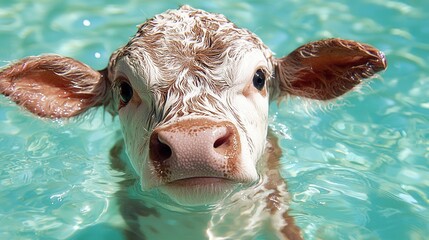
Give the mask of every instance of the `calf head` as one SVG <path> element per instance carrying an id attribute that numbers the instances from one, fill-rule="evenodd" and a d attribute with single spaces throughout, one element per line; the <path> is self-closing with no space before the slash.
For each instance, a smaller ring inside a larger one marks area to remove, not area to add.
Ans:
<path id="1" fill-rule="evenodd" d="M 352 41 L 336 39 L 321 40 L 304 45 L 285 57 L 277 59 L 258 37 L 247 30 L 238 28 L 223 16 L 184 6 L 178 10 L 172 10 L 156 16 L 140 26 L 136 35 L 123 47 L 112 54 L 107 69 L 96 71 L 75 59 L 54 55 L 45 55 L 25 58 L 4 68 L 0 73 L 0 92 L 39 116 L 51 118 L 67 118 L 80 114 L 93 107 L 103 106 L 114 115 L 119 115 L 128 155 L 135 170 L 140 176 L 143 190 L 158 188 L 179 203 L 193 205 L 213 202 L 222 197 L 237 186 L 258 181 L 258 162 L 264 153 L 268 126 L 268 102 L 286 96 L 298 96 L 320 100 L 334 99 L 352 89 L 364 79 L 386 68 L 385 56 L 373 47 Z"/>

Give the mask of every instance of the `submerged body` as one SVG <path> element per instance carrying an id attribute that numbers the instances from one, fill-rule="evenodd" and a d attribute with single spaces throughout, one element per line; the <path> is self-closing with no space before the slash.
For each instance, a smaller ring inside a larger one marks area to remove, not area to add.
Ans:
<path id="1" fill-rule="evenodd" d="M 230 210 L 253 209 L 238 224 L 245 229 L 251 226 L 263 227 L 267 221 L 272 225 L 276 236 L 292 239 L 300 239 L 299 230 L 288 215 L 287 192 L 286 186 L 278 171 L 278 157 L 277 145 L 268 140 L 268 102 L 290 96 L 297 96 L 319 100 L 328 100 L 336 98 L 358 86 L 365 79 L 386 68 L 386 62 L 383 54 L 371 46 L 348 40 L 332 39 L 317 41 L 304 45 L 283 58 L 277 59 L 258 37 L 249 31 L 237 27 L 223 16 L 184 6 L 177 10 L 171 10 L 150 19 L 140 26 L 136 35 L 123 47 L 114 52 L 106 69 L 96 71 L 75 59 L 54 55 L 45 55 L 25 58 L 3 69 L 0 73 L 0 92 L 38 116 L 52 118 L 69 118 L 80 114 L 93 107 L 103 106 L 113 115 L 119 115 L 124 139 L 124 145 L 133 170 L 137 175 L 143 191 L 159 191 L 173 202 L 188 206 L 216 205 L 232 201 Z M 159 228 L 143 222 L 154 222 L 162 210 L 144 212 L 152 207 L 142 205 L 129 209 L 137 201 L 125 196 L 122 212 L 129 226 L 127 234 L 130 238 L 153 235 L 168 227 L 168 221 L 159 221 Z M 223 222 L 223 215 L 214 211 L 201 215 L 200 223 L 208 229 L 201 234 L 213 239 L 217 233 L 216 229 L 229 221 Z M 179 222 L 186 223 L 182 214 L 178 214 Z M 120 164 L 112 164 L 120 169 L 127 170 Z M 233 229 L 235 225 L 226 224 Z"/>

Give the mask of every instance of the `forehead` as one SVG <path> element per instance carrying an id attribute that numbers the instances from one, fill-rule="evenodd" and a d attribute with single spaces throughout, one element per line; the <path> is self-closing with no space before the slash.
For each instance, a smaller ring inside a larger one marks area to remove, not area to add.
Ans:
<path id="1" fill-rule="evenodd" d="M 238 28 L 221 14 L 210 13 L 185 6 L 177 10 L 170 10 L 164 13 L 160 14 L 140 25 L 136 34 L 125 47 L 118 51 L 116 58 L 127 57 L 130 61 L 140 63 L 153 68 L 147 75 L 153 76 L 153 72 L 164 80 L 174 80 L 179 74 L 190 75 L 197 78 L 205 78 L 211 71 L 215 71 L 219 66 L 228 65 L 233 62 L 238 63 L 244 55 L 256 49 L 261 51 L 261 54 L 267 59 L 271 59 L 272 55 L 270 51 L 257 36 L 245 29 Z"/>

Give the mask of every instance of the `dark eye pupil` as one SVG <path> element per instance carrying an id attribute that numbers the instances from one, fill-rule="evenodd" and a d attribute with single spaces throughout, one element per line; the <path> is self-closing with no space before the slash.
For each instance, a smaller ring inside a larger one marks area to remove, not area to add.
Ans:
<path id="1" fill-rule="evenodd" d="M 254 87 L 260 91 L 264 88 L 265 84 L 265 75 L 263 71 L 259 69 L 259 70 L 256 71 L 253 77 L 253 83 Z"/>
<path id="2" fill-rule="evenodd" d="M 125 104 L 127 104 L 132 98 L 133 94 L 133 90 L 129 83 L 125 82 L 122 82 L 120 85 L 120 100 Z"/>

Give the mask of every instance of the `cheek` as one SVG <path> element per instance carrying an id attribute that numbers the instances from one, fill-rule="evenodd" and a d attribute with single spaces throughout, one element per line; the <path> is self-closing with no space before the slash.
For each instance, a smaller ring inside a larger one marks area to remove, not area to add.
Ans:
<path id="1" fill-rule="evenodd" d="M 120 110 L 119 114 L 119 118 L 121 123 L 121 127 L 125 143 L 126 149 L 127 154 L 133 166 L 138 173 L 140 173 L 142 169 L 141 168 L 146 160 L 146 151 L 145 147 L 147 144 L 149 138 L 145 119 L 144 110 L 132 105 L 128 105 Z"/>
<path id="2" fill-rule="evenodd" d="M 241 116 L 241 121 L 245 125 L 246 133 L 246 138 L 250 139 L 249 147 L 253 149 L 255 154 L 258 159 L 262 154 L 265 148 L 265 144 L 266 140 L 268 125 L 268 96 L 263 96 L 259 93 L 255 93 L 245 97 L 243 96 L 238 96 L 235 102 L 239 104 L 234 108 L 238 110 L 238 115 Z"/>
<path id="3" fill-rule="evenodd" d="M 133 106 L 129 105 L 124 107 L 119 111 L 119 117 L 121 124 L 122 131 L 125 139 L 127 141 L 131 140 L 135 138 L 136 126 L 137 128 L 136 119 L 135 109 Z"/>
<path id="4" fill-rule="evenodd" d="M 265 133 L 268 125 L 268 113 L 269 101 L 267 95 L 264 96 L 257 92 L 239 99 L 239 103 L 241 101 L 243 106 L 238 108 L 241 112 L 240 115 L 245 116 L 245 120 L 253 127 L 257 128 L 260 133 Z"/>

